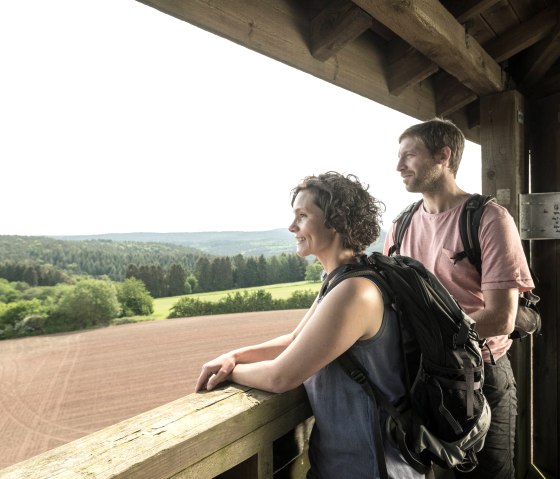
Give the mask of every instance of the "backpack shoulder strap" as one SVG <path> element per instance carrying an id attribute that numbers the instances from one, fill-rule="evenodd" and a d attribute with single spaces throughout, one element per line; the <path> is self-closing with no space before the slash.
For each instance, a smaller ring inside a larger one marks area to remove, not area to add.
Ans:
<path id="1" fill-rule="evenodd" d="M 400 254 L 400 247 L 405 233 L 410 224 L 412 217 L 419 207 L 423 200 L 420 200 L 411 204 L 402 211 L 393 221 L 395 225 L 394 234 L 394 241 L 388 252 L 388 256 L 392 256 L 394 254 Z"/>
<path id="2" fill-rule="evenodd" d="M 414 452 L 410 450 L 406 442 L 406 434 L 401 412 L 398 407 L 394 406 L 380 389 L 370 380 L 366 371 L 350 349 L 336 359 L 342 368 L 350 378 L 359 384 L 372 401 L 374 405 L 374 430 L 376 453 L 379 462 L 378 466 L 381 479 L 388 478 L 385 455 L 382 445 L 383 444 L 378 407 L 383 408 L 392 418 L 396 426 L 395 439 L 398 447 L 408 463 L 418 472 L 422 474 L 427 474 L 429 467 Z"/>
<path id="3" fill-rule="evenodd" d="M 462 243 L 463 243 L 464 251 L 456 254 L 453 258 L 455 261 L 459 261 L 466 257 L 468 258 L 470 263 L 474 265 L 480 275 L 482 271 L 481 260 L 481 251 L 478 233 L 480 223 L 484 208 L 488 202 L 495 198 L 490 195 L 473 194 L 465 203 L 461 212 L 459 223 L 459 230 Z"/>

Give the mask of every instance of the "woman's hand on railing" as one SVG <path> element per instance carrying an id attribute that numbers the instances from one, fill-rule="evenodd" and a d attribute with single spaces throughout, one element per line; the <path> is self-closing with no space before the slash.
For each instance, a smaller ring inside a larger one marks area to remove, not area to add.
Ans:
<path id="1" fill-rule="evenodd" d="M 236 364 L 233 354 L 227 353 L 216 358 L 204 364 L 196 384 L 195 392 L 205 389 L 209 391 L 215 388 L 219 384 L 230 379 L 231 374 L 236 365 Z"/>

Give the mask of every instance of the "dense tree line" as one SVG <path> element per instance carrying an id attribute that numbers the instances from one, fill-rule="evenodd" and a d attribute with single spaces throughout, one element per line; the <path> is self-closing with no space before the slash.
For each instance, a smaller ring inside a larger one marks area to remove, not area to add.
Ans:
<path id="1" fill-rule="evenodd" d="M 30 286 L 53 286 L 60 283 L 70 282 L 70 276 L 67 274 L 51 265 L 45 265 L 24 261 L 20 262 L 12 260 L 0 261 L 0 277 L 12 282 L 16 282 L 21 281 L 26 283 Z"/>
<path id="2" fill-rule="evenodd" d="M 70 274 L 87 275 L 97 277 L 106 276 L 115 281 L 121 281 L 125 279 L 127 269 L 130 264 L 145 265 L 157 265 L 164 269 L 169 269 L 172 264 L 178 264 L 188 271 L 193 271 L 196 264 L 197 259 L 205 254 L 199 250 L 189 247 L 163 243 L 119 242 L 107 240 L 73 241 L 59 240 L 43 237 L 11 236 L 3 235 L 0 239 L 0 262 L 11 261 L 18 264 L 27 264 L 40 265 L 46 268 L 50 265 L 56 269 Z M 20 275 L 15 281 L 27 281 Z M 33 273 L 29 271 L 31 281 Z"/>
<path id="3" fill-rule="evenodd" d="M 296 282 L 311 278 L 305 272 L 308 264 L 306 260 L 295 255 L 282 255 L 267 258 L 263 256 L 246 258 L 242 255 L 237 255 L 232 258 L 226 257 L 218 257 L 214 258 L 200 257 L 197 261 L 193 270 L 189 273 L 180 264 L 173 264 L 167 270 L 158 265 L 129 265 L 126 272 L 126 277 L 140 279 L 154 298 L 202 292 L 217 291 L 282 283 Z"/>
<path id="4" fill-rule="evenodd" d="M 172 296 L 196 292 L 215 291 L 305 280 L 307 261 L 292 254 L 273 256 L 246 257 L 240 254 L 232 257 L 212 257 L 192 248 L 161 243 L 119 242 L 108 240 L 66 241 L 42 237 L 0 236 L 0 278 L 25 282 L 31 286 L 47 286 L 70 281 L 71 276 L 107 277 L 112 280 L 119 281 L 132 277 L 142 280 L 153 297 Z"/>
<path id="5" fill-rule="evenodd" d="M 266 258 L 262 255 L 258 257 L 245 257 L 239 254 L 232 258 L 224 257 L 211 259 L 203 257 L 199 258 L 196 264 L 194 272 L 199 284 L 200 291 L 217 291 L 282 283 L 301 281 L 305 280 L 305 274 L 308 262 L 294 254 L 283 254 Z"/>

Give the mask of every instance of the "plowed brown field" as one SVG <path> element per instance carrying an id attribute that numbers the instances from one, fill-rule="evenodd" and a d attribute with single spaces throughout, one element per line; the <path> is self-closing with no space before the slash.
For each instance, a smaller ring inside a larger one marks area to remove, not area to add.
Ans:
<path id="1" fill-rule="evenodd" d="M 123 325 L 82 332 L 25 338 L 0 342 L 0 469 L 191 393 L 201 366 L 204 362 L 228 350 L 250 344 L 254 344 L 291 331 L 303 315 L 302 310 L 290 310 L 259 313 L 248 313 L 167 320 Z"/>

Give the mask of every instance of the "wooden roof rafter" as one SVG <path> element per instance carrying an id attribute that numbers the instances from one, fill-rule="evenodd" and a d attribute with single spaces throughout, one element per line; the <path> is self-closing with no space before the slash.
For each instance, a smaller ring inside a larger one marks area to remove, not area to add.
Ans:
<path id="1" fill-rule="evenodd" d="M 478 142 L 476 106 L 481 97 L 515 87 L 524 95 L 537 98 L 560 91 L 560 84 L 557 80 L 560 63 L 558 0 L 258 0 L 138 0 L 260 53 L 418 119 L 426 119 L 437 115 L 450 117 L 465 129 L 468 138 Z"/>

